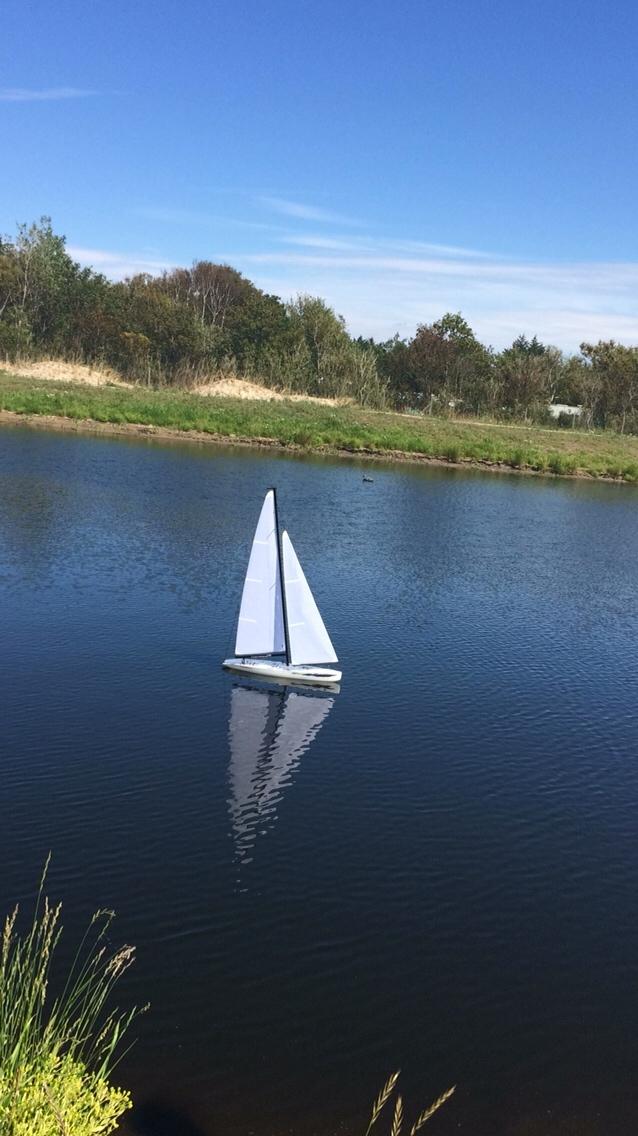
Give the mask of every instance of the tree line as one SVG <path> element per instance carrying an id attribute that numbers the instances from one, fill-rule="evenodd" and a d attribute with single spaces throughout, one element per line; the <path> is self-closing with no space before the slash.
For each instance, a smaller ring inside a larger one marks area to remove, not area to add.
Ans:
<path id="1" fill-rule="evenodd" d="M 81 268 L 67 253 L 64 237 L 55 234 L 47 217 L 36 224 L 18 226 L 15 237 L 0 237 L 0 356 L 8 361 L 44 353 L 109 364 L 127 378 L 150 385 L 171 384 L 188 386 L 220 372 L 255 378 L 267 385 L 317 395 L 352 398 L 362 405 L 441 414 L 483 415 L 550 422 L 549 403 L 582 406 L 582 425 L 638 433 L 638 347 L 626 347 L 611 340 L 581 344 L 580 353 L 569 356 L 533 337 L 520 336 L 500 353 L 481 343 L 460 313 L 449 313 L 433 323 L 420 325 L 411 339 L 393 338 L 385 342 L 350 337 L 344 321 L 322 299 L 302 294 L 288 303 L 259 289 L 233 267 L 202 261 L 156 275 L 138 274 L 116 283 L 89 268 Z"/>

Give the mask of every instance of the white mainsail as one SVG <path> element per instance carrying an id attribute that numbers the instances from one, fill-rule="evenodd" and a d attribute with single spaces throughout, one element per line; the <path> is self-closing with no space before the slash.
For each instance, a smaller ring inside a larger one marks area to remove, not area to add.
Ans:
<path id="1" fill-rule="evenodd" d="M 237 656 L 279 654 L 285 652 L 285 642 L 274 493 L 270 489 L 266 495 L 256 529 L 243 590 L 236 639 L 235 652 Z"/>
<path id="2" fill-rule="evenodd" d="M 305 664 L 333 663 L 338 661 L 336 654 L 288 534 L 284 531 L 282 535 L 283 570 L 290 655 L 289 661 L 292 665 Z"/>

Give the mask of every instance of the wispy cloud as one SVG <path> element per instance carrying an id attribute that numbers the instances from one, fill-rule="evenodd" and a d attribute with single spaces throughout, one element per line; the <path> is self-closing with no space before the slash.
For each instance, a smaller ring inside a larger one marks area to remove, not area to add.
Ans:
<path id="1" fill-rule="evenodd" d="M 83 266 L 91 267 L 107 276 L 113 280 L 119 280 L 140 273 L 158 274 L 165 270 L 177 267 L 175 263 L 159 257 L 146 255 L 142 253 L 127 253 L 69 245 L 67 249 L 69 255 Z"/>
<path id="2" fill-rule="evenodd" d="M 94 95 L 98 92 L 91 90 L 72 87 L 65 87 L 36 89 L 15 87 L 17 88 L 0 88 L 0 101 L 15 102 L 52 101 L 82 98 Z"/>
<path id="3" fill-rule="evenodd" d="M 218 222 L 219 218 L 204 211 L 182 208 L 172 208 L 148 206 L 135 209 L 135 214 L 148 219 L 172 225 L 188 225 L 209 226 Z"/>
<path id="4" fill-rule="evenodd" d="M 394 240 L 383 242 L 397 251 L 408 253 L 418 253 L 435 256 L 458 257 L 477 259 L 498 259 L 496 254 L 475 249 L 451 245 L 409 240 Z"/>
<path id="5" fill-rule="evenodd" d="M 346 238 L 302 233 L 286 233 L 282 238 L 283 243 L 299 247 L 338 251 L 349 251 L 356 254 L 419 253 L 430 257 L 437 256 L 456 258 L 460 257 L 476 259 L 493 260 L 498 258 L 492 253 L 455 246 L 417 241 L 398 240 L 352 236 Z"/>
<path id="6" fill-rule="evenodd" d="M 638 287 L 638 263 L 588 262 L 558 263 L 523 262 L 493 256 L 475 257 L 471 251 L 462 255 L 402 256 L 400 241 L 393 250 L 378 244 L 371 250 L 333 248 L 323 245 L 314 252 L 284 250 L 238 255 L 226 252 L 225 259 L 235 264 L 269 291 L 286 296 L 305 291 L 323 296 L 345 319 L 353 332 L 383 339 L 395 334 L 412 335 L 417 325 L 440 317 L 446 311 L 462 311 L 480 338 L 500 349 L 524 331 L 571 352 L 584 340 L 614 337 L 623 342 L 638 343 L 638 316 L 634 302 Z"/>
<path id="7" fill-rule="evenodd" d="M 359 226 L 361 222 L 356 219 L 325 209 L 274 196 L 262 196 L 256 199 L 262 205 L 284 216 L 299 220 L 355 226 Z"/>
<path id="8" fill-rule="evenodd" d="M 409 257 L 378 250 L 368 256 L 356 248 L 350 255 L 322 255 L 310 253 L 274 251 L 244 255 L 244 259 L 252 262 L 336 270 L 369 270 L 399 273 L 417 277 L 431 275 L 473 280 L 480 283 L 509 285 L 522 281 L 529 283 L 540 281 L 562 287 L 589 282 L 605 288 L 622 289 L 629 285 L 635 289 L 638 284 L 638 264 L 632 263 L 601 262 L 583 263 L 550 263 L 514 261 L 492 258 L 486 263 L 463 258 Z"/>
<path id="9" fill-rule="evenodd" d="M 332 251 L 351 252 L 357 254 L 374 251 L 374 245 L 364 240 L 358 240 L 349 238 L 345 239 L 336 237 L 310 234 L 284 233 L 281 239 L 284 244 L 302 248 Z"/>
<path id="10" fill-rule="evenodd" d="M 228 217 L 202 210 L 186 208 L 176 208 L 156 206 L 142 206 L 133 210 L 137 216 L 169 225 L 188 226 L 194 226 L 204 228 L 216 227 L 222 229 L 228 226 L 272 232 L 282 232 L 282 226 L 255 221 Z"/>

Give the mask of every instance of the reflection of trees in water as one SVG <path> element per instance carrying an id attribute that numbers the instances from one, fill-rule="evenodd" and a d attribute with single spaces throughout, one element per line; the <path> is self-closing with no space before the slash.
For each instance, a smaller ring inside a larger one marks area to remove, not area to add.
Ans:
<path id="1" fill-rule="evenodd" d="M 224 590 L 211 566 L 219 559 L 230 565 L 237 552 L 236 498 L 232 492 L 214 492 L 202 485 L 205 468 L 191 451 L 186 463 L 181 450 L 154 449 L 138 441 L 20 434 L 8 434 L 0 465 L 0 560 L 4 580 L 16 585 L 28 580 L 42 585 L 66 577 L 76 588 L 86 588 L 98 577 L 100 589 L 126 594 L 135 587 L 175 592 L 185 610 Z"/>
<path id="2" fill-rule="evenodd" d="M 7 575 L 10 582 L 15 573 L 16 582 L 45 579 L 56 565 L 70 523 L 69 494 L 66 487 L 53 481 L 47 482 L 37 476 L 14 473 L 10 470 L 0 478 L 0 542 L 5 580 Z"/>
<path id="3" fill-rule="evenodd" d="M 265 823 L 276 818 L 277 809 L 284 790 L 302 757 L 313 741 L 334 704 L 334 697 L 285 687 L 274 689 L 237 685 L 232 688 L 229 727 L 229 778 L 231 793 L 229 807 L 237 854 L 241 861 L 246 859 Z"/>

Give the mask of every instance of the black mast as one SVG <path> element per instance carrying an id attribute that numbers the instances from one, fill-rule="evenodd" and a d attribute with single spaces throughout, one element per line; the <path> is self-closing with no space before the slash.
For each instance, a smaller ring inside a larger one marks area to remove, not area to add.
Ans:
<path id="1" fill-rule="evenodd" d="M 277 546 L 279 565 L 279 574 L 282 602 L 282 608 L 284 628 L 286 663 L 290 666 L 291 658 L 288 619 L 286 596 L 284 581 L 284 574 L 282 548 L 278 514 L 277 495 L 276 488 L 272 486 L 276 530 Z"/>

